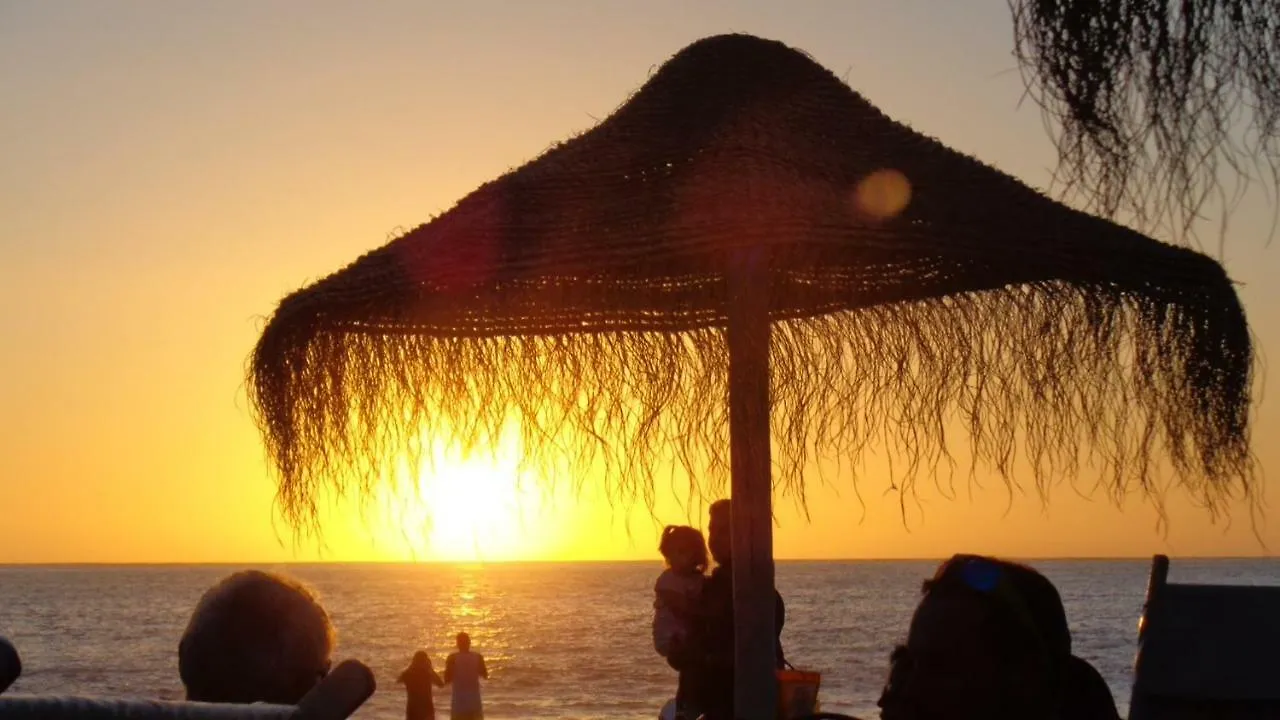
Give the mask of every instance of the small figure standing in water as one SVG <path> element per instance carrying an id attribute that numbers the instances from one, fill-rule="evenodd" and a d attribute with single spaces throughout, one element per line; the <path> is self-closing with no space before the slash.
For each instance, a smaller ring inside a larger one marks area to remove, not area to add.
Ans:
<path id="1" fill-rule="evenodd" d="M 456 638 L 458 651 L 448 656 L 444 673 L 444 682 L 452 685 L 451 708 L 450 720 L 483 720 L 483 715 L 480 686 L 480 678 L 489 679 L 483 656 L 471 651 L 470 639 L 467 633 L 461 631 Z"/>
<path id="2" fill-rule="evenodd" d="M 444 681 L 435 671 L 427 652 L 419 651 L 414 654 L 409 666 L 398 676 L 398 683 L 405 685 L 407 694 L 406 707 L 406 720 L 434 720 L 435 714 L 433 696 L 433 687 L 443 687 Z"/>
<path id="3" fill-rule="evenodd" d="M 653 625 L 653 636 L 655 648 L 660 655 L 668 658 L 688 652 L 693 626 L 697 619 L 699 601 L 709 561 L 705 540 L 697 529 L 687 526 L 667 526 L 664 530 L 659 547 L 667 566 L 656 580 Z M 697 672 L 691 668 L 680 672 L 676 700 L 677 718 L 697 718 L 701 706 Z"/>

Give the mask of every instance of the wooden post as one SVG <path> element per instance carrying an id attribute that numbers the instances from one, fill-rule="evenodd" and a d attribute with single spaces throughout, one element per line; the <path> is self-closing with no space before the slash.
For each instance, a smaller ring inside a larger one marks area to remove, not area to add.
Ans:
<path id="1" fill-rule="evenodd" d="M 728 317 L 730 431 L 731 435 L 732 554 L 735 633 L 735 717 L 740 720 L 771 720 L 776 716 L 777 696 L 775 648 L 775 593 L 772 537 L 769 375 L 769 280 L 763 253 L 749 253 L 742 256 L 729 280 L 730 301 Z"/>
<path id="2" fill-rule="evenodd" d="M 1145 643 L 1150 623 L 1154 617 L 1160 614 L 1159 606 L 1163 598 L 1168 577 L 1169 565 L 1169 557 L 1157 553 L 1153 558 L 1142 614 L 1139 623 L 1137 650 L 1135 657 L 1133 672 L 1134 679 L 1131 688 L 1129 716 L 1132 720 L 1145 720 L 1157 714 L 1150 706 L 1147 691 L 1147 674 L 1142 667 L 1145 661 Z"/>
<path id="3" fill-rule="evenodd" d="M 1140 644 L 1146 631 L 1147 622 L 1158 599 L 1162 594 L 1167 581 L 1169 568 L 1169 557 L 1158 553 L 1153 558 L 1143 610 L 1140 622 L 1138 639 Z"/>

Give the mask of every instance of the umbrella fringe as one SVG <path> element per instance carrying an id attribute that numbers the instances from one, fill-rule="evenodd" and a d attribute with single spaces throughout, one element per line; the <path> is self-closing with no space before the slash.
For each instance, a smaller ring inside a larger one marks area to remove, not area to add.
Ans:
<path id="1" fill-rule="evenodd" d="M 1280 191 L 1280 21 L 1275 0 L 1200 0 L 1194 3 L 1151 0 L 1100 3 L 1094 0 L 1011 0 L 1016 53 L 1030 92 L 1057 130 L 1059 178 L 1067 191 L 1081 190 L 1090 210 L 1113 218 L 1119 210 L 1132 213 L 1142 226 L 1170 225 L 1173 232 L 1190 232 L 1206 201 L 1224 201 L 1224 228 L 1233 195 L 1223 188 L 1219 171 L 1230 170 L 1247 183 L 1260 170 L 1273 193 Z"/>
<path id="2" fill-rule="evenodd" d="M 886 452 L 894 472 L 881 480 L 905 496 L 917 493 L 917 482 L 955 464 L 953 429 L 966 436 L 970 478 L 984 468 L 1002 478 L 1011 491 L 1030 483 L 1045 498 L 1056 483 L 1095 470 L 1100 488 L 1117 502 L 1136 492 L 1161 505 L 1168 489 L 1178 486 L 1217 517 L 1237 498 L 1258 507 L 1249 437 L 1253 343 L 1234 291 L 1224 277 L 1219 285 L 1178 296 L 1052 281 L 775 322 L 770 351 L 775 487 L 803 503 L 806 467 L 830 456 L 855 467 L 872 453 Z M 525 467 L 549 484 L 603 475 L 611 501 L 654 506 L 657 486 L 679 464 L 700 500 L 726 495 L 729 475 L 728 355 L 723 328 L 676 333 L 625 332 L 551 336 L 445 338 L 413 333 L 376 333 L 326 323 L 322 316 L 289 312 L 283 305 L 259 341 L 247 372 L 251 403 L 279 477 L 278 505 L 293 528 L 318 530 L 316 498 L 324 491 L 370 496 L 398 462 L 425 452 L 423 436 L 465 451 L 493 447 L 513 421 L 519 426 Z"/>

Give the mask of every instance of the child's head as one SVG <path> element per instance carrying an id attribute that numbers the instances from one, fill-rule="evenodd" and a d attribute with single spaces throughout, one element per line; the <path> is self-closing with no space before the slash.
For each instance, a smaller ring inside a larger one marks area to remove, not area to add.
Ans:
<path id="1" fill-rule="evenodd" d="M 432 663 L 428 654 L 424 651 L 418 650 L 414 655 L 411 662 L 411 665 L 419 667 L 432 668 Z"/>
<path id="2" fill-rule="evenodd" d="M 700 531 L 691 526 L 666 526 L 662 534 L 659 550 L 671 569 L 682 572 L 705 572 L 709 564 L 706 544 Z"/>

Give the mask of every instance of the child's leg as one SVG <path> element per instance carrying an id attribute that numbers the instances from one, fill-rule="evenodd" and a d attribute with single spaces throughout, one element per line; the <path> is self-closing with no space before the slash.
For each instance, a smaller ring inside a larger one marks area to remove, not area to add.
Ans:
<path id="1" fill-rule="evenodd" d="M 693 720 L 687 712 L 690 701 L 690 689 L 686 680 L 688 673 L 683 671 L 678 674 L 678 681 L 677 690 L 675 698 L 676 704 L 676 716 L 677 720 Z"/>
<path id="2" fill-rule="evenodd" d="M 681 720 L 695 720 L 701 715 L 702 707 L 701 686 L 699 682 L 699 674 L 696 669 L 690 668 L 679 674 L 676 698 L 677 716 Z"/>

